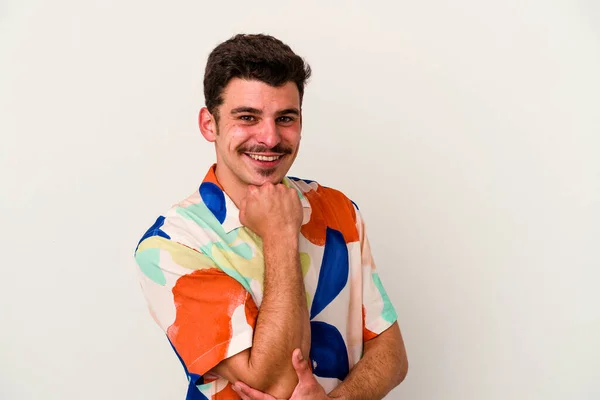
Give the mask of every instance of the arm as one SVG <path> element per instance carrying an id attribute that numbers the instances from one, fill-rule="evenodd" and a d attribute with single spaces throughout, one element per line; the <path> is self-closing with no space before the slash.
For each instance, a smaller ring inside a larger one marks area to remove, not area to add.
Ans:
<path id="1" fill-rule="evenodd" d="M 290 361 L 294 348 L 302 348 L 307 355 L 310 347 L 310 330 L 302 277 L 299 265 L 297 246 L 298 241 L 292 237 L 288 239 L 266 237 L 263 242 L 265 258 L 264 296 L 258 316 L 254 333 L 252 348 L 244 351 L 223 361 L 212 370 L 231 382 L 242 381 L 253 387 L 279 398 L 289 397 L 297 383 L 297 377 Z"/>
<path id="2" fill-rule="evenodd" d="M 315 400 L 325 400 L 329 398 L 352 399 L 380 399 L 403 380 L 407 372 L 408 365 L 403 341 L 396 319 L 396 313 L 383 287 L 375 268 L 363 221 L 357 208 L 357 228 L 359 232 L 362 253 L 363 293 L 363 327 L 364 349 L 363 356 L 359 362 L 351 369 L 349 374 L 340 385 L 328 395 L 315 379 L 306 360 L 296 362 L 295 366 L 299 379 L 299 383 L 290 399 L 296 400 L 306 399 Z M 233 388 L 239 392 L 243 399 L 258 400 L 274 400 L 274 398 L 248 385 L 239 382 Z"/>
<path id="3" fill-rule="evenodd" d="M 376 337 L 364 343 L 364 354 L 362 359 L 357 363 L 343 382 L 327 396 L 331 398 L 337 398 L 347 400 L 368 400 L 381 399 L 391 390 L 402 382 L 407 374 L 408 362 L 402 337 L 398 324 L 394 323 L 391 327 Z"/>
<path id="4" fill-rule="evenodd" d="M 363 357 L 351 370 L 349 374 L 340 385 L 328 395 L 333 398 L 352 399 L 381 399 L 392 389 L 402 382 L 407 373 L 408 365 L 405 348 L 397 320 L 397 314 L 384 288 L 376 269 L 368 237 L 364 220 L 360 211 L 356 207 L 356 222 L 361 244 L 361 255 L 364 274 L 363 279 Z"/>
<path id="5" fill-rule="evenodd" d="M 293 362 L 299 381 L 292 395 L 290 400 L 324 400 L 333 399 L 356 400 L 367 400 L 382 399 L 391 389 L 400 384 L 406 375 L 408 366 L 406 355 L 398 324 L 394 323 L 391 327 L 376 337 L 365 343 L 363 357 L 355 366 L 343 382 L 328 395 L 315 379 L 307 360 L 303 358 L 300 351 L 296 350 L 294 354 Z M 233 387 L 243 400 L 278 400 L 271 396 L 238 381 Z"/>
<path id="6" fill-rule="evenodd" d="M 299 226 L 301 222 L 301 207 L 295 190 L 279 186 L 264 186 L 251 191 L 241 209 L 245 225 L 249 227 L 263 239 L 263 250 L 265 262 L 265 270 L 263 296 L 254 331 L 252 346 L 253 347 L 224 360 L 212 370 L 232 383 L 240 381 L 278 398 L 288 398 L 299 381 L 291 362 L 291 356 L 294 349 L 299 347 L 307 355 L 310 348 L 310 328 L 303 279 L 300 266 L 298 248 Z M 291 215 L 299 219 L 288 225 L 277 219 L 278 214 L 283 218 Z"/>

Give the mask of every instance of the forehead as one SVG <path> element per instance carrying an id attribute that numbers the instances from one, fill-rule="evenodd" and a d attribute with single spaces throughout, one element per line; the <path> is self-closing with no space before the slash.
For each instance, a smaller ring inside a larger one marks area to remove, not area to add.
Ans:
<path id="1" fill-rule="evenodd" d="M 289 108 L 300 108 L 299 103 L 299 92 L 295 82 L 288 82 L 281 86 L 275 87 L 261 81 L 255 80 L 249 80 L 237 78 L 233 78 L 224 89 L 223 94 L 223 101 L 222 108 L 229 109 L 245 106 L 260 109 L 266 112 Z"/>

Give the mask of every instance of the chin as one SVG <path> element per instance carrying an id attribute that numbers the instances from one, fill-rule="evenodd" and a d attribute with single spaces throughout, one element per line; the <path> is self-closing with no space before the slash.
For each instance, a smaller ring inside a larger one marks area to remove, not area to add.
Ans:
<path id="1" fill-rule="evenodd" d="M 261 172 L 255 173 L 252 180 L 254 185 L 261 185 L 268 182 L 274 184 L 282 183 L 281 182 L 285 176 L 285 171 L 280 171 L 279 169 L 275 169 L 275 170 L 267 175 L 265 175 Z"/>
<path id="2" fill-rule="evenodd" d="M 277 184 L 282 182 L 283 177 L 279 177 L 280 174 L 273 174 L 272 176 L 268 177 L 263 177 L 256 179 L 256 185 L 261 185 L 266 183 Z"/>

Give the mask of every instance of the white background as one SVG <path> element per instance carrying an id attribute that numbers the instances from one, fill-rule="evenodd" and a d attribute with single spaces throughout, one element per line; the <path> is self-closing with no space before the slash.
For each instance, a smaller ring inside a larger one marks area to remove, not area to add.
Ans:
<path id="1" fill-rule="evenodd" d="M 183 371 L 164 336 L 148 314 L 137 280 L 132 253 L 140 237 L 160 213 L 195 189 L 214 160 L 213 148 L 201 138 L 196 123 L 197 110 L 203 105 L 202 80 L 206 57 L 214 46 L 238 32 L 266 32 L 281 38 L 310 63 L 315 73 L 305 92 L 303 146 L 292 173 L 342 190 L 358 203 L 366 218 L 379 272 L 397 309 L 410 360 L 409 376 L 388 398 L 401 400 L 474 399 L 599 399 L 600 393 L 600 3 L 592 0 L 420 1 L 226 1 L 58 0 L 52 1 L 0 0 L 1 261 L 0 266 L 0 399 L 183 399 L 186 383 Z"/>

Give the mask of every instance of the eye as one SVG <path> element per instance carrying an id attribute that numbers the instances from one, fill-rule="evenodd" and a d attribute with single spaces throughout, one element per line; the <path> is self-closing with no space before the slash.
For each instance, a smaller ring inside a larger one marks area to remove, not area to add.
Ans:
<path id="1" fill-rule="evenodd" d="M 292 117 L 286 116 L 282 116 L 277 119 L 277 121 L 286 124 L 288 124 L 294 121 L 295 119 Z"/>
<path id="2" fill-rule="evenodd" d="M 242 120 L 248 122 L 254 122 L 256 120 L 254 116 L 250 115 L 243 115 L 239 117 Z"/>

